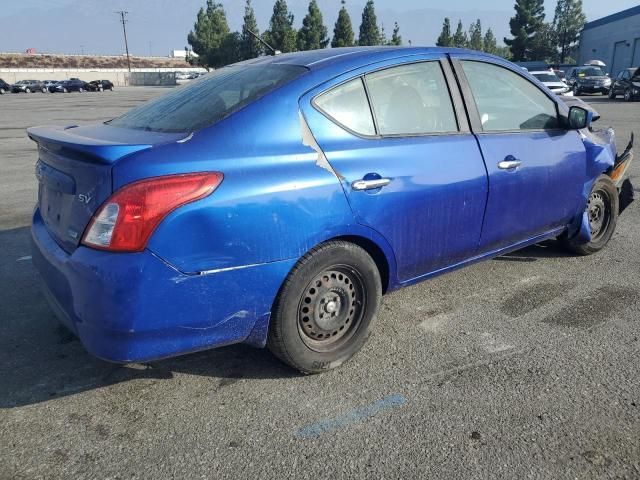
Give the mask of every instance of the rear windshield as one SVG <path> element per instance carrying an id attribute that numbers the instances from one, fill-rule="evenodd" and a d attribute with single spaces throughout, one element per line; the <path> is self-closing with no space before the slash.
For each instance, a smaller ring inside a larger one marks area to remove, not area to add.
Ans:
<path id="1" fill-rule="evenodd" d="M 554 74 L 549 73 L 545 73 L 539 74 L 534 73 L 533 76 L 537 78 L 539 81 L 544 82 L 561 82 L 560 78 Z"/>
<path id="2" fill-rule="evenodd" d="M 186 85 L 177 87 L 170 93 L 133 109 L 121 116 L 107 122 L 111 125 L 126 128 L 165 132 L 191 132 L 213 124 L 234 112 L 297 77 L 306 71 L 305 67 L 290 65 L 235 65 L 219 69 Z"/>

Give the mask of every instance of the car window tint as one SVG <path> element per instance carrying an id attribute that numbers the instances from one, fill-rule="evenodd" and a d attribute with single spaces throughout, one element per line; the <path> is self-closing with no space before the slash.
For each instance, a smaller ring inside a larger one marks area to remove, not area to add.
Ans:
<path id="1" fill-rule="evenodd" d="M 364 86 L 361 78 L 357 78 L 334 88 L 326 92 L 315 98 L 314 103 L 318 108 L 338 123 L 347 128 L 357 133 L 364 135 L 375 135 L 375 129 Z"/>
<path id="2" fill-rule="evenodd" d="M 165 132 L 183 132 L 194 131 L 216 123 L 232 113 L 299 76 L 308 70 L 304 67 L 291 65 L 235 65 L 216 70 L 184 86 L 177 87 L 170 93 L 133 109 L 107 123 L 120 127 Z"/>
<path id="3" fill-rule="evenodd" d="M 366 81 L 379 130 L 380 135 L 404 135 L 452 132 L 458 130 L 455 114 L 445 79 L 439 62 L 425 62 L 389 68 L 366 75 Z"/>
<path id="4" fill-rule="evenodd" d="M 477 61 L 461 61 L 475 101 L 484 131 L 504 131 L 558 128 L 556 104 L 530 81 L 507 69 L 499 66 Z"/>

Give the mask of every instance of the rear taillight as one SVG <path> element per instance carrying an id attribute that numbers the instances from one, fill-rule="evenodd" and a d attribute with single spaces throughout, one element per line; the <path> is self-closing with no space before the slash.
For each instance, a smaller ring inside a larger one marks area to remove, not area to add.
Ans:
<path id="1" fill-rule="evenodd" d="M 183 205 L 204 198 L 213 192 L 223 180 L 223 174 L 218 172 L 207 172 L 190 174 L 157 177 L 132 183 L 123 187 L 117 191 L 101 206 L 92 219 L 82 239 L 83 244 L 90 247 L 109 251 L 128 252 L 138 252 L 144 249 L 151 235 L 160 222 L 171 212 Z"/>

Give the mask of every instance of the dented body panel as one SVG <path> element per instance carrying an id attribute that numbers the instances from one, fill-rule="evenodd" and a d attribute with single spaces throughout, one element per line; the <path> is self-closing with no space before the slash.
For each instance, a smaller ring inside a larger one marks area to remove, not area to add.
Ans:
<path id="1" fill-rule="evenodd" d="M 42 217 L 42 204 L 35 210 L 32 225 L 33 261 L 43 278 L 48 297 L 63 322 L 79 336 L 88 350 L 101 358 L 119 362 L 148 360 L 239 342 L 265 346 L 271 309 L 282 283 L 297 261 L 314 247 L 333 238 L 349 239 L 369 250 L 383 274 L 385 292 L 563 233 L 578 235 L 589 188 L 600 174 L 612 171 L 616 160 L 612 134 L 570 131 L 484 137 L 467 120 L 461 94 L 450 70 L 447 74 L 448 89 L 456 93 L 457 133 L 396 138 L 362 138 L 338 126 L 312 106 L 314 96 L 345 80 L 385 66 L 429 60 L 447 63 L 456 50 L 412 48 L 369 48 L 313 52 L 256 59 L 252 63 L 288 63 L 306 66 L 308 71 L 290 83 L 262 97 L 211 126 L 196 131 L 158 135 L 138 131 L 127 134 L 106 124 L 77 131 L 86 137 L 74 147 L 73 134 L 56 129 L 33 129 L 32 138 L 47 148 L 81 150 L 101 165 L 102 191 L 95 204 L 84 204 L 83 226 L 109 193 L 139 180 L 166 175 L 214 171 L 225 174 L 214 194 L 178 208 L 163 219 L 142 253 L 111 253 L 60 240 L 66 229 L 53 230 Z M 496 172 L 495 163 L 508 151 L 520 154 L 529 166 L 516 172 Z M 352 183 L 378 177 L 391 180 L 384 188 L 356 192 Z M 511 65 L 494 57 L 480 56 L 486 61 Z M 567 107 L 549 93 L 564 114 Z M 64 172 L 75 169 L 73 162 L 66 162 Z M 46 153 L 39 160 L 51 163 Z"/>

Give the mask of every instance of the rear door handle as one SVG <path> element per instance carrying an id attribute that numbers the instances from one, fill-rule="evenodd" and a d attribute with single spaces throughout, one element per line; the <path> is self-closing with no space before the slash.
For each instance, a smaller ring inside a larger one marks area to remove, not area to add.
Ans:
<path id="1" fill-rule="evenodd" d="M 506 157 L 508 158 L 498 163 L 498 168 L 504 170 L 511 170 L 515 169 L 520 166 L 522 162 L 519 160 L 512 157 Z"/>
<path id="2" fill-rule="evenodd" d="M 362 180 L 357 180 L 352 183 L 352 189 L 356 191 L 361 191 L 375 189 L 383 187 L 387 185 L 392 181 L 388 178 L 378 178 L 380 179 Z"/>

